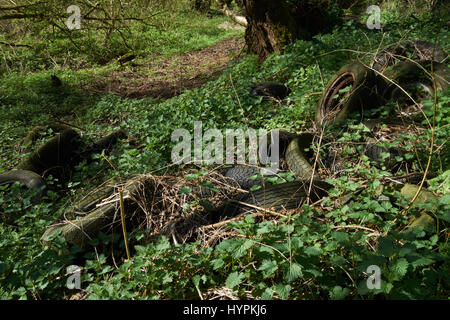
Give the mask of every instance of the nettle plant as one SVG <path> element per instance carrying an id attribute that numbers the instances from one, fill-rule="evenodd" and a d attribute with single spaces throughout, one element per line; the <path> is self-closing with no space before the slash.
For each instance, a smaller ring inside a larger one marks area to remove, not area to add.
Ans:
<path id="1" fill-rule="evenodd" d="M 410 219 L 426 211 L 435 212 L 438 219 L 449 222 L 449 196 L 411 208 L 407 215 L 402 212 L 409 201 L 399 194 L 379 189 L 385 182 L 384 177 L 392 177 L 392 173 L 369 160 L 356 144 L 364 141 L 369 132 L 358 124 L 350 124 L 341 142 L 350 142 L 358 147 L 348 152 L 359 164 L 345 175 L 327 180 L 335 186 L 319 205 L 303 205 L 298 211 L 287 214 L 286 218 L 262 221 L 250 214 L 239 221 L 229 223 L 228 228 L 235 235 L 210 248 L 202 248 L 199 242 L 172 246 L 168 239 L 163 237 L 150 244 L 135 246 L 135 256 L 116 270 L 111 269 L 104 256 L 88 262 L 85 278 L 89 283 L 85 289 L 90 299 L 104 298 L 177 299 L 198 299 L 224 287 L 237 297 L 271 299 L 365 299 L 380 298 L 401 299 L 446 298 L 448 293 L 449 249 L 446 230 L 423 230 L 419 227 L 407 232 L 403 232 Z M 370 278 L 373 265 L 379 270 L 379 286 L 374 286 Z M 197 179 L 199 175 L 192 175 L 191 179 Z"/>
<path id="2" fill-rule="evenodd" d="M 445 256 L 448 252 L 448 244 L 438 244 L 438 235 L 428 237 L 424 231 L 418 229 L 406 234 L 391 232 L 384 236 L 367 232 L 363 228 L 354 230 L 351 224 L 342 224 L 337 227 L 331 223 L 324 223 L 317 218 L 322 213 L 305 204 L 300 215 L 290 216 L 280 221 L 265 221 L 257 223 L 252 215 L 229 225 L 238 236 L 223 241 L 214 248 L 202 249 L 195 243 L 172 246 L 167 238 L 161 238 L 155 243 L 137 247 L 135 256 L 112 273 L 104 255 L 86 264 L 88 273 L 85 279 L 93 281 L 86 289 L 90 299 L 106 298 L 175 299 L 197 299 L 218 288 L 226 287 L 236 296 L 243 298 L 251 296 L 266 299 L 340 299 L 349 298 L 364 299 L 377 297 L 396 298 L 414 298 L 445 297 L 448 266 Z M 367 268 L 374 264 L 380 268 L 380 288 L 371 288 L 368 284 Z"/>
<path id="3" fill-rule="evenodd" d="M 52 191 L 48 191 L 40 198 L 44 201 L 35 205 L 36 193 L 29 191 L 24 191 L 23 187 L 18 184 L 0 187 L 0 215 L 3 221 L 0 225 L 0 296 L 4 299 L 50 299 L 64 296 L 66 280 L 65 275 L 66 267 L 71 264 L 73 254 L 61 254 L 69 251 L 65 239 L 59 238 L 52 242 L 52 247 L 44 246 L 40 241 L 43 231 L 55 218 L 59 203 L 60 196 Z"/>

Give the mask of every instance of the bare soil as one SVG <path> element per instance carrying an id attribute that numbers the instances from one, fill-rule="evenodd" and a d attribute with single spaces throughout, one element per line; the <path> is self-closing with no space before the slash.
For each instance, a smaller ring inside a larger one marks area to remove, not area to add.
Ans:
<path id="1" fill-rule="evenodd" d="M 122 67 L 121 70 L 116 70 L 105 76 L 98 76 L 94 80 L 86 89 L 102 94 L 108 93 L 112 93 L 121 97 L 140 98 L 151 97 L 165 99 L 181 94 L 184 90 L 199 87 L 206 82 L 217 76 L 228 66 L 230 62 L 238 57 L 242 53 L 245 43 L 243 37 L 232 36 L 221 41 L 214 45 L 198 50 L 167 58 L 157 58 L 152 61 L 141 64 L 131 62 L 130 66 Z"/>

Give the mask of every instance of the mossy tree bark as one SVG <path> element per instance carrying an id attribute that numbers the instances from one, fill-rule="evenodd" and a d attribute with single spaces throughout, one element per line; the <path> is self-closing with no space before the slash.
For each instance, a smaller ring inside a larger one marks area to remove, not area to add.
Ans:
<path id="1" fill-rule="evenodd" d="M 295 31 L 295 23 L 289 11 L 288 7 L 284 2 L 269 0 L 245 0 L 243 4 L 248 24 L 245 35 L 246 42 L 250 52 L 257 54 L 260 58 L 260 60 L 264 60 L 270 53 L 282 51 L 283 46 L 292 42 Z"/>
<path id="2" fill-rule="evenodd" d="M 258 55 L 261 61 L 265 59 L 271 52 L 282 52 L 284 46 L 298 39 L 310 39 L 316 33 L 329 31 L 335 22 L 331 17 L 329 12 L 330 6 L 330 0 L 285 1 L 275 0 L 242 0 L 237 2 L 245 11 L 248 24 L 245 35 L 246 42 L 250 52 Z"/>

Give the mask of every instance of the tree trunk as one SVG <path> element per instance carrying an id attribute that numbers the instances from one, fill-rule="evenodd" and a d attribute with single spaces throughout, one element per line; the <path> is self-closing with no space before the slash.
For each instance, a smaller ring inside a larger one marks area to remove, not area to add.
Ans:
<path id="1" fill-rule="evenodd" d="M 329 12 L 330 6 L 329 0 L 305 0 L 289 3 L 284 1 L 274 0 L 241 0 L 237 2 L 245 11 L 248 24 L 245 35 L 246 43 L 250 52 L 258 55 L 261 61 L 267 58 L 268 55 L 273 52 L 282 52 L 284 46 L 291 43 L 297 39 L 311 39 L 312 36 L 320 32 L 325 32 L 330 31 L 335 22 L 331 17 Z"/>
<path id="2" fill-rule="evenodd" d="M 261 61 L 265 59 L 271 52 L 281 52 L 284 45 L 291 43 L 293 41 L 296 27 L 292 16 L 286 4 L 280 1 L 266 0 L 247 0 L 243 2 L 243 8 L 246 13 L 246 17 L 248 25 L 245 34 L 245 38 L 249 51 L 258 55 Z"/>

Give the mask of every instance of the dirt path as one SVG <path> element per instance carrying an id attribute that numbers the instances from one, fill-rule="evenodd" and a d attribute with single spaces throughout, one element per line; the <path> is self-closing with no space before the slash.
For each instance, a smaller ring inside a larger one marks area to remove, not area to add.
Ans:
<path id="1" fill-rule="evenodd" d="M 223 40 L 216 44 L 209 47 L 168 58 L 163 58 L 154 60 L 148 64 L 137 64 L 131 67 L 125 67 L 121 70 L 113 71 L 110 75 L 95 78 L 94 84 L 89 86 L 87 89 L 101 94 L 112 93 L 122 97 L 140 98 L 151 97 L 166 99 L 180 94 L 183 90 L 197 88 L 215 76 L 219 75 L 228 65 L 230 61 L 234 59 L 241 53 L 245 43 L 243 37 L 232 36 Z"/>

